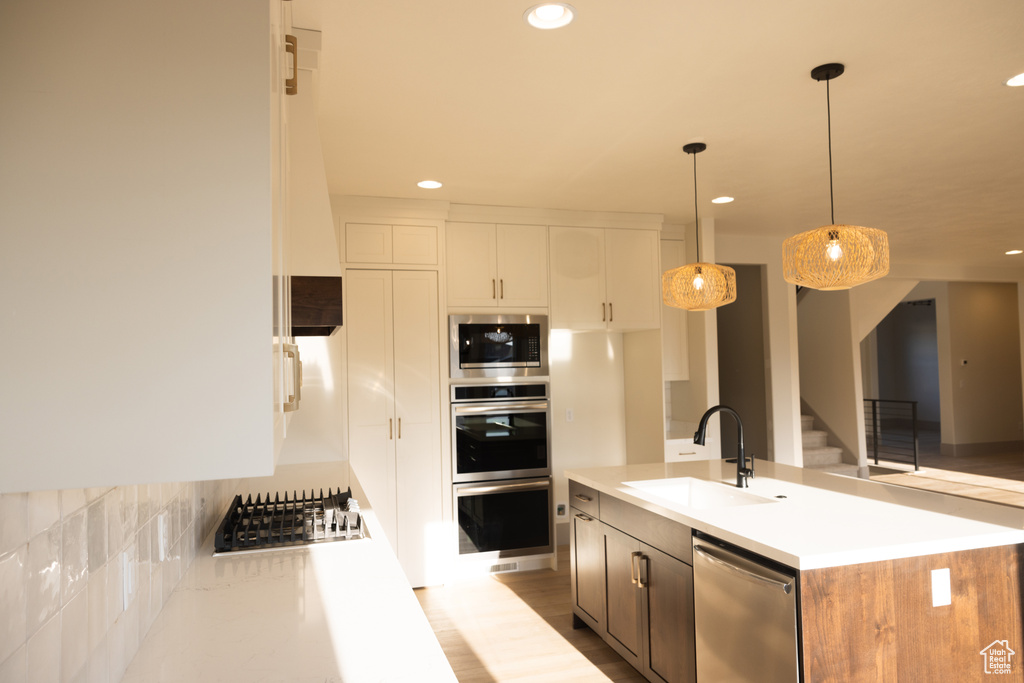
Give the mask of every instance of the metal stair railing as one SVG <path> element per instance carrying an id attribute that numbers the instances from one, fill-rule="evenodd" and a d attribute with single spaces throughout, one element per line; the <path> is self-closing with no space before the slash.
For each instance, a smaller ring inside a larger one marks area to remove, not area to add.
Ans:
<path id="1" fill-rule="evenodd" d="M 880 459 L 896 462 L 913 463 L 915 471 L 919 470 L 919 459 L 917 401 L 874 399 L 864 399 L 866 440 L 868 449 L 877 465 Z"/>

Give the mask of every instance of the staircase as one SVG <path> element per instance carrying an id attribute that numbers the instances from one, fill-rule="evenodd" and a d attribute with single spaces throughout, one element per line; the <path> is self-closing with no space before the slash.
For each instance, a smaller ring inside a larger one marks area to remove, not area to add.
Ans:
<path id="1" fill-rule="evenodd" d="M 813 429 L 814 417 L 809 415 L 801 415 L 801 421 L 803 452 L 803 466 L 809 469 L 855 477 L 859 477 L 859 466 L 851 464 L 844 463 L 842 459 L 842 448 L 827 446 L 827 432 Z"/>

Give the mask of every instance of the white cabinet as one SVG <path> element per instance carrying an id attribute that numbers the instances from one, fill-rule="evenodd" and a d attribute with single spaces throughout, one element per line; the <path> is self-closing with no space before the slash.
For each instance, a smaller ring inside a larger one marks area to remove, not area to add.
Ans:
<path id="1" fill-rule="evenodd" d="M 288 307 L 281 252 L 284 228 L 282 76 L 291 71 L 282 36 L 285 20 L 281 0 L 178 1 L 146 4 L 144 11 L 126 11 L 126 3 L 104 0 L 81 4 L 43 0 L 25 3 L 0 3 L 0 53 L 8 67 L 0 71 L 0 116 L 5 130 L 0 190 L 0 387 L 0 492 L 270 475 L 274 465 L 276 381 L 283 385 L 285 364 L 279 353 Z"/>
<path id="2" fill-rule="evenodd" d="M 446 229 L 447 303 L 451 307 L 548 307 L 547 226 L 468 223 L 449 222 Z"/>
<path id="3" fill-rule="evenodd" d="M 439 328 L 437 273 L 430 271 L 347 270 L 345 275 L 347 306 L 346 322 L 348 371 L 348 425 L 350 462 L 412 586 L 420 586 L 436 581 L 436 559 L 442 552 L 430 541 L 445 536 L 438 533 L 442 518 L 442 496 Z"/>
<path id="4" fill-rule="evenodd" d="M 591 329 L 621 331 L 658 328 L 660 322 L 660 301 L 659 247 L 658 232 L 651 230 L 604 229 L 594 228 L 550 227 L 551 287 L 551 327 L 582 330 Z"/>
<path id="5" fill-rule="evenodd" d="M 358 223 L 346 223 L 344 236 L 345 252 L 344 260 L 350 263 L 409 265 L 438 265 L 438 239 L 436 226 L 420 225 L 397 225 Z"/>
<path id="6" fill-rule="evenodd" d="M 681 381 L 689 379 L 687 311 L 662 303 L 662 320 L 663 380 L 668 381 Z M 685 242 L 680 240 L 661 240 L 661 252 L 662 272 L 687 264 Z"/>

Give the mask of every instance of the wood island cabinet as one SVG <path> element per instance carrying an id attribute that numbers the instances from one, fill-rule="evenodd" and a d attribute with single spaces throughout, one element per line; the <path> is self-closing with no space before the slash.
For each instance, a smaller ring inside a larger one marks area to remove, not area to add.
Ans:
<path id="1" fill-rule="evenodd" d="M 549 232 L 551 268 L 551 327 L 579 330 L 627 331 L 659 328 L 661 308 L 658 231 L 607 228 L 550 227 Z"/>

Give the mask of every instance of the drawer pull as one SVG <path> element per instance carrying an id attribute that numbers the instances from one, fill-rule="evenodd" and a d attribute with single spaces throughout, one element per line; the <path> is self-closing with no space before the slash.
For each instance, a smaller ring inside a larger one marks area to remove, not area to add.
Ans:
<path id="1" fill-rule="evenodd" d="M 631 552 L 631 581 L 634 585 L 638 585 L 639 581 L 639 559 L 642 553 L 638 551 Z"/>
<path id="2" fill-rule="evenodd" d="M 285 95 L 296 95 L 298 92 L 298 87 L 297 42 L 297 37 L 292 35 L 285 35 L 285 43 L 286 53 L 292 55 L 292 76 L 285 79 Z"/>
<path id="3" fill-rule="evenodd" d="M 578 513 L 574 516 L 584 522 L 590 522 L 594 521 L 594 519 L 585 515 Z"/>
<path id="4" fill-rule="evenodd" d="M 582 494 L 575 494 L 574 498 L 580 501 L 586 503 L 592 502 L 593 498 Z"/>

